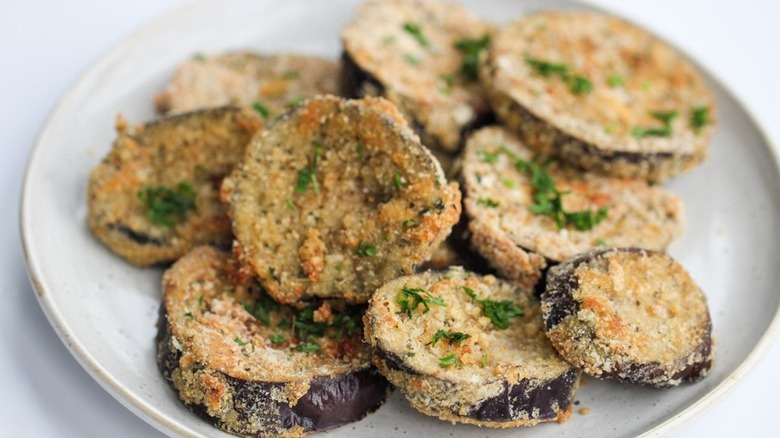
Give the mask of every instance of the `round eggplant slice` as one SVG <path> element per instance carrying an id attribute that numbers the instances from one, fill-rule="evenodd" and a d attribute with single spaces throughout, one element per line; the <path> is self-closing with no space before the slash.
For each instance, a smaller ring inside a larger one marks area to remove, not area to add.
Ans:
<path id="1" fill-rule="evenodd" d="M 349 97 L 383 96 L 396 104 L 418 130 L 425 145 L 451 152 L 460 148 L 462 133 L 492 120 L 492 114 L 477 80 L 477 59 L 481 50 L 488 46 L 493 26 L 453 3 L 438 1 L 381 0 L 361 5 L 354 19 L 342 32 L 343 51 L 342 90 Z"/>
<path id="2" fill-rule="evenodd" d="M 705 296 L 680 264 L 664 253 L 628 248 L 593 249 L 550 269 L 547 275 L 547 290 L 542 296 L 542 310 L 548 336 L 559 353 L 569 362 L 591 375 L 601 378 L 615 378 L 624 382 L 662 387 L 676 386 L 682 382 L 699 380 L 709 372 L 712 362 L 711 322 Z"/>
<path id="3" fill-rule="evenodd" d="M 108 247 L 131 263 L 142 266 L 172 262 L 200 243 L 229 247 L 232 235 L 226 207 L 220 201 L 220 187 L 222 180 L 240 160 L 250 139 L 262 127 L 262 121 L 252 110 L 224 107 L 173 116 L 133 128 L 129 127 L 121 117 L 117 121 L 117 137 L 110 152 L 91 173 L 88 188 L 88 222 L 91 232 Z"/>
<path id="4" fill-rule="evenodd" d="M 662 250 L 682 233 L 684 226 L 682 202 L 677 196 L 660 186 L 652 186 L 644 180 L 613 178 L 587 173 L 537 156 L 516 137 L 503 128 L 489 127 L 476 132 L 469 140 L 462 156 L 462 177 L 464 192 L 464 205 L 473 247 L 488 260 L 502 276 L 528 288 L 539 281 L 546 266 L 562 261 L 576 254 L 598 246 L 630 246 Z"/>
<path id="5" fill-rule="evenodd" d="M 571 401 L 579 381 L 580 371 L 563 361 L 545 336 L 539 301 L 531 293 L 492 276 L 481 277 L 457 267 L 441 273 L 430 272 L 399 278 L 386 284 L 375 293 L 364 318 L 365 338 L 374 348 L 374 361 L 382 374 L 404 394 L 414 408 L 427 415 L 435 416 L 443 420 L 499 428 L 534 425 L 541 422 L 566 420 L 571 412 Z"/>
<path id="6" fill-rule="evenodd" d="M 255 282 L 235 283 L 232 272 L 236 264 L 227 254 L 209 247 L 199 247 L 178 260 L 163 276 L 164 301 L 161 307 L 157 345 L 157 360 L 162 373 L 190 409 L 224 431 L 243 436 L 301 436 L 308 432 L 328 430 L 361 419 L 378 408 L 386 398 L 389 386 L 371 365 L 369 348 L 361 339 L 361 309 L 336 302 L 313 304 L 296 308 L 280 305 L 265 295 Z"/>
<path id="7" fill-rule="evenodd" d="M 252 107 L 266 119 L 274 118 L 292 107 L 299 105 L 306 98 L 321 94 L 334 94 L 338 92 L 339 65 L 335 62 L 315 57 L 286 54 L 266 56 L 250 53 L 240 52 L 205 56 L 199 55 L 179 66 L 165 90 L 156 96 L 155 103 L 159 114 L 177 113 L 218 106 L 229 105 Z"/>
<path id="8" fill-rule="evenodd" d="M 642 29 L 613 17 L 599 13 L 550 11 L 525 15 L 496 32 L 487 56 L 482 59 L 480 76 L 498 118 L 521 135 L 527 145 L 540 152 L 557 155 L 572 165 L 618 177 L 639 177 L 658 182 L 690 170 L 706 158 L 709 141 L 714 132 L 714 100 L 702 77 L 684 57 Z"/>
<path id="9" fill-rule="evenodd" d="M 330 95 L 310 100 L 278 120 L 253 141 L 243 162 L 226 184 L 236 240 L 235 253 L 255 273 L 266 290 L 279 302 L 288 303 L 312 297 L 342 297 L 354 302 L 366 302 L 373 291 L 390 279 L 412 272 L 447 236 L 460 215 L 460 193 L 456 184 L 448 184 L 439 165 L 392 104 L 383 99 L 345 100 Z"/>

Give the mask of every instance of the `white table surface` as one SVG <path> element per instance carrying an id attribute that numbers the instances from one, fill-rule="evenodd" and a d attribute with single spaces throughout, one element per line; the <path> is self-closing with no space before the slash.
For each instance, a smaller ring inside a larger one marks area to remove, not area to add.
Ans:
<path id="1" fill-rule="evenodd" d="M 154 18 L 182 5 L 184 0 L 73 0 L 69 1 L 39 0 L 13 2 L 9 0 L 0 2 L 0 188 L 0 271 L 0 341 L 0 422 L 3 436 L 133 437 L 162 435 L 115 401 L 80 366 L 57 337 L 40 308 L 27 278 L 18 230 L 18 209 L 22 179 L 27 157 L 48 114 L 78 77 L 112 46 Z M 645 26 L 679 46 L 719 77 L 750 109 L 771 140 L 780 142 L 780 124 L 777 117 L 780 100 L 780 1 L 669 0 L 630 2 L 615 0 L 591 0 Z M 778 436 L 776 398 L 780 391 L 780 343 L 776 340 L 758 365 L 727 397 L 674 432 L 673 436 Z"/>

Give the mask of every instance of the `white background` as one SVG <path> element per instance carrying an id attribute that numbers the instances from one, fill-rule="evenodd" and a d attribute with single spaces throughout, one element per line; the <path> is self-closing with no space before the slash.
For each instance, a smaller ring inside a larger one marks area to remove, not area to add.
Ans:
<path id="1" fill-rule="evenodd" d="M 0 350 L 0 426 L 3 436 L 30 436 L 129 437 L 161 435 L 104 392 L 75 361 L 48 323 L 27 280 L 18 229 L 18 209 L 22 177 L 29 153 L 49 113 L 63 94 L 91 64 L 118 42 L 149 21 L 185 3 L 181 0 L 93 0 L 4 2 L 0 2 L 0 203 Z M 651 2 L 629 2 L 613 0 L 592 1 L 647 27 L 677 45 L 721 79 L 751 111 L 772 142 L 780 142 L 780 126 L 777 122 L 780 86 L 780 3 L 768 0 L 755 1 L 655 0 Z M 778 436 L 780 429 L 776 424 L 777 396 L 780 392 L 780 343 L 775 341 L 766 356 L 739 386 L 723 400 L 676 431 L 674 436 Z"/>

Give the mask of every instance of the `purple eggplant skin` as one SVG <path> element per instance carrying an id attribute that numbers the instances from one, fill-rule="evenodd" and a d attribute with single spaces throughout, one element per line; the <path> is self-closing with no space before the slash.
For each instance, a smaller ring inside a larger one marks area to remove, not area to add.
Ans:
<path id="1" fill-rule="evenodd" d="M 300 398 L 294 406 L 273 400 L 270 395 L 283 387 L 284 383 L 243 380 L 224 375 L 234 402 L 235 419 L 229 422 L 210 416 L 203 404 L 187 404 L 188 408 L 206 421 L 227 432 L 241 436 L 263 436 L 267 435 L 300 436 L 310 432 L 326 431 L 361 419 L 378 409 L 385 401 L 390 391 L 390 387 L 386 379 L 380 375 L 373 366 L 347 373 L 316 377 L 311 381 L 309 391 Z M 175 348 L 164 304 L 160 309 L 156 341 L 158 366 L 164 378 L 177 390 L 173 382 L 173 376 L 180 366 L 181 351 Z M 262 425 L 262 429 L 252 428 L 253 423 Z M 196 364 L 195 368 L 205 366 Z"/>

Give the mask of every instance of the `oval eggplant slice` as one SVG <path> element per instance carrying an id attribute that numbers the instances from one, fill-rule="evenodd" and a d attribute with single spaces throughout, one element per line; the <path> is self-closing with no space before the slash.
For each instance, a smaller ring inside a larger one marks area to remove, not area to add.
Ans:
<path id="1" fill-rule="evenodd" d="M 571 400 L 578 385 L 580 372 L 561 359 L 545 336 L 539 301 L 531 293 L 491 276 L 480 277 L 457 267 L 442 273 L 429 272 L 393 280 L 378 290 L 372 298 L 364 318 L 365 336 L 375 349 L 374 360 L 381 373 L 406 396 L 412 406 L 421 412 L 444 420 L 498 428 L 534 425 L 541 422 L 566 420 L 571 411 Z"/>
<path id="2" fill-rule="evenodd" d="M 691 169 L 705 159 L 709 142 L 714 132 L 714 100 L 702 77 L 684 57 L 642 29 L 610 16 L 596 13 L 549 11 L 525 15 L 496 32 L 488 55 L 482 60 L 480 75 L 497 116 L 509 127 L 518 132 L 529 147 L 544 153 L 557 155 L 574 166 L 619 177 L 640 177 L 653 181 L 662 181 Z"/>
<path id="3" fill-rule="evenodd" d="M 159 114 L 178 113 L 218 106 L 230 105 L 252 107 L 266 119 L 274 118 L 292 106 L 297 106 L 306 98 L 321 94 L 334 94 L 338 92 L 339 65 L 335 62 L 315 57 L 286 54 L 265 56 L 251 53 L 241 52 L 205 56 L 199 55 L 178 67 L 172 80 L 165 90 L 156 96 L 155 103 Z"/>
<path id="4" fill-rule="evenodd" d="M 645 180 L 612 178 L 586 173 L 537 156 L 513 135 L 503 128 L 489 127 L 476 132 L 469 140 L 462 156 L 462 178 L 464 190 L 464 207 L 469 224 L 472 246 L 506 278 L 529 288 L 539 280 L 545 267 L 597 246 L 632 246 L 658 250 L 666 248 L 684 230 L 682 200 L 662 187 L 649 185 Z"/>
<path id="5" fill-rule="evenodd" d="M 226 208 L 219 200 L 221 181 L 240 160 L 250 139 L 263 126 L 260 118 L 250 110 L 226 107 L 173 116 L 134 128 L 129 128 L 121 117 L 117 121 L 117 137 L 108 156 L 91 172 L 88 189 L 88 222 L 91 232 L 108 247 L 131 263 L 142 266 L 172 262 L 198 244 L 229 246 L 232 235 Z"/>
<path id="6" fill-rule="evenodd" d="M 226 184 L 234 230 L 238 244 L 235 248 L 236 255 L 258 275 L 261 283 L 277 301 L 287 303 L 310 297 L 343 297 L 354 302 L 366 302 L 373 291 L 388 280 L 413 271 L 447 236 L 460 215 L 460 193 L 456 184 L 448 184 L 439 165 L 392 104 L 383 99 L 345 100 L 330 96 L 312 99 L 278 120 L 253 141 L 243 162 Z"/>
<path id="7" fill-rule="evenodd" d="M 161 307 L 156 359 L 163 374 L 189 408 L 224 431 L 243 436 L 301 436 L 308 432 L 326 430 L 359 420 L 380 407 L 388 393 L 388 384 L 370 364 L 370 349 L 362 342 L 360 330 L 361 309 L 334 302 L 295 308 L 279 305 L 262 292 L 255 282 L 235 284 L 231 273 L 236 264 L 228 255 L 209 247 L 198 247 L 180 259 L 163 276 L 164 303 Z"/>
<path id="8" fill-rule="evenodd" d="M 354 19 L 342 32 L 343 52 L 342 88 L 344 94 L 351 97 L 382 96 L 396 104 L 418 130 L 425 145 L 451 152 L 460 148 L 462 133 L 492 120 L 492 114 L 477 80 L 477 59 L 480 51 L 488 45 L 493 26 L 454 3 L 437 1 L 383 0 L 367 3 L 361 6 Z"/>
<path id="9" fill-rule="evenodd" d="M 601 378 L 612 377 L 624 382 L 663 387 L 675 386 L 687 381 L 695 381 L 707 375 L 712 364 L 711 322 L 705 296 L 680 264 L 664 253 L 628 248 L 596 249 L 572 258 L 548 271 L 546 292 L 542 296 L 542 309 L 548 336 L 555 347 L 564 358 L 590 375 Z"/>

